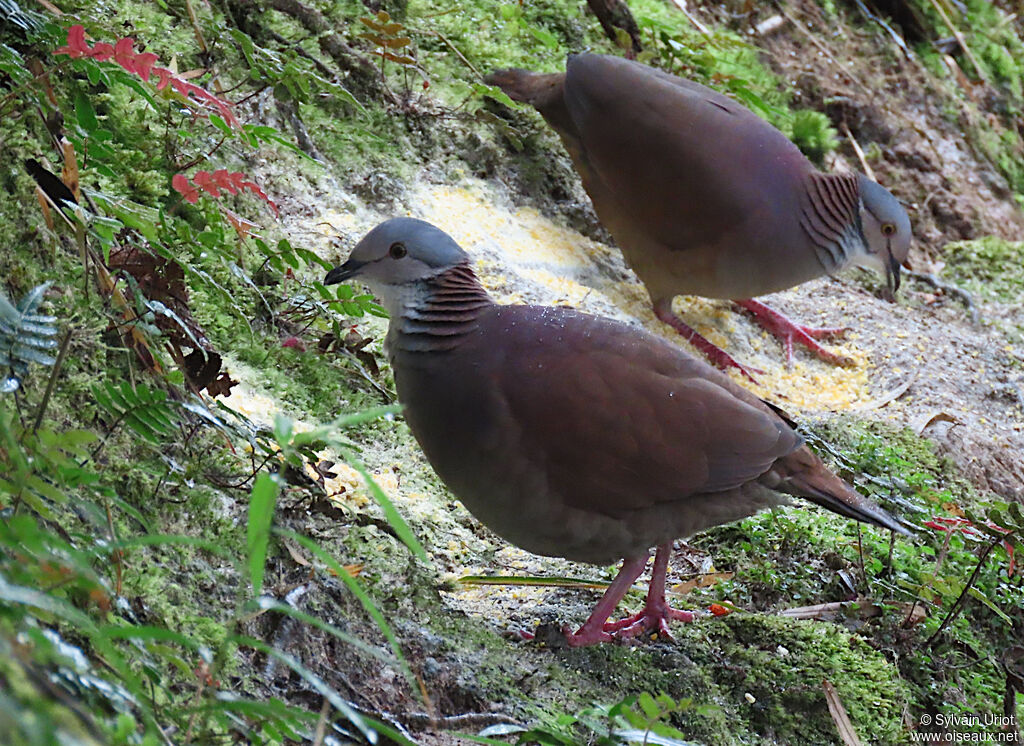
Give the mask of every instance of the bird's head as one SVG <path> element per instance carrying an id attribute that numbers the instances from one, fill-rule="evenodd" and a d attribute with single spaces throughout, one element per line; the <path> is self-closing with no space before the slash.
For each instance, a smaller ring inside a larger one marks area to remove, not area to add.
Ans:
<path id="1" fill-rule="evenodd" d="M 859 175 L 859 186 L 861 205 L 860 214 L 862 231 L 866 244 L 867 254 L 862 257 L 862 263 L 877 270 L 886 277 L 888 289 L 894 293 L 900 287 L 900 267 L 907 258 L 912 238 L 910 220 L 904 208 L 888 190 L 865 176 Z"/>
<path id="2" fill-rule="evenodd" d="M 400 217 L 388 220 L 375 227 L 360 240 L 345 263 L 332 269 L 325 277 L 324 283 L 329 285 L 357 277 L 371 287 L 393 314 L 392 301 L 407 296 L 406 289 L 420 282 L 436 276 L 469 260 L 468 255 L 448 234 L 429 223 L 415 218 Z"/>

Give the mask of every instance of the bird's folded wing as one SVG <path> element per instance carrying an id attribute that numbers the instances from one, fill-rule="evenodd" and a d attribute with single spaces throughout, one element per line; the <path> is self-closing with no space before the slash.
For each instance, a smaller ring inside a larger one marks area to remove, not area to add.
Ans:
<path id="1" fill-rule="evenodd" d="M 750 396 L 746 401 L 719 384 L 719 373 L 664 342 L 641 331 L 617 323 L 565 311 L 553 323 L 515 326 L 531 331 L 506 338 L 509 354 L 495 381 L 518 432 L 519 449 L 546 474 L 549 486 L 571 506 L 612 515 L 684 499 L 690 495 L 727 490 L 758 478 L 779 458 L 799 447 L 802 439 L 772 412 Z"/>
<path id="2" fill-rule="evenodd" d="M 605 192 L 616 205 L 598 205 L 598 212 L 619 209 L 630 216 L 630 225 L 642 225 L 646 233 L 664 246 L 679 250 L 695 248 L 717 239 L 738 221 L 737 204 L 753 211 L 757 198 L 756 185 L 747 184 L 753 174 L 763 171 L 758 138 L 783 138 L 750 112 L 729 99 L 699 85 L 609 58 L 589 57 L 573 62 L 563 90 L 565 105 L 591 178 L 600 182 L 587 187 L 591 194 Z"/>

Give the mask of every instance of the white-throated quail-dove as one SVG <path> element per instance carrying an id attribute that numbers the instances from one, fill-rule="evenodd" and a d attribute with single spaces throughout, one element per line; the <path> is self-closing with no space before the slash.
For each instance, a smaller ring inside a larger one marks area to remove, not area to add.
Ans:
<path id="1" fill-rule="evenodd" d="M 784 342 L 790 362 L 794 340 L 832 362 L 847 362 L 815 341 L 845 330 L 802 327 L 753 298 L 788 288 L 857 265 L 875 268 L 886 276 L 890 291 L 898 290 L 900 264 L 906 259 L 912 236 L 907 212 L 884 187 L 858 173 L 820 173 L 785 135 L 739 103 L 704 86 L 633 61 L 609 56 L 582 54 L 569 56 L 565 73 L 545 74 L 516 69 L 496 71 L 485 80 L 503 89 L 512 99 L 532 105 L 560 135 L 598 215 L 647 289 L 658 318 L 673 327 L 720 367 L 746 369 L 687 325 L 671 310 L 674 297 L 683 294 L 733 300 Z"/>
<path id="2" fill-rule="evenodd" d="M 405 419 L 436 473 L 474 516 L 500 536 L 528 552 L 603 565 L 622 560 L 623 568 L 583 627 L 567 636 L 571 645 L 582 645 L 654 631 L 667 635 L 667 621 L 692 617 L 667 605 L 663 588 L 671 541 L 788 501 L 783 493 L 807 498 L 837 513 L 905 533 L 897 520 L 831 472 L 782 417 L 723 373 L 664 340 L 626 324 L 560 307 L 496 304 L 478 281 L 467 255 L 451 237 L 426 221 L 397 217 L 375 227 L 359 242 L 346 262 L 326 274 L 327 285 L 358 277 L 374 291 L 391 315 L 386 345 Z M 606 621 L 644 567 L 651 547 L 658 547 L 645 610 L 621 623 Z"/>

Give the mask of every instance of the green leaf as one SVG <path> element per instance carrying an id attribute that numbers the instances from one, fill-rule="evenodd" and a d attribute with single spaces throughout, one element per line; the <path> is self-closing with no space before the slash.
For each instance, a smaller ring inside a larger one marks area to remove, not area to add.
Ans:
<path id="1" fill-rule="evenodd" d="M 418 685 L 415 677 L 403 660 L 390 657 L 377 647 L 368 644 L 359 638 L 344 631 L 314 616 L 271 598 L 264 596 L 255 601 L 261 610 L 274 611 L 290 616 L 298 620 L 322 630 L 360 651 L 389 665 L 398 665 L 402 670 L 412 690 L 416 690 Z"/>
<path id="2" fill-rule="evenodd" d="M 631 729 L 614 730 L 614 735 L 624 743 L 631 744 L 645 744 L 651 746 L 700 746 L 691 741 L 684 741 L 680 739 L 663 735 L 659 735 L 649 730 Z"/>
<path id="3" fill-rule="evenodd" d="M 76 118 L 78 123 L 86 133 L 92 133 L 99 129 L 99 123 L 94 109 L 87 95 L 80 90 L 76 95 L 75 100 L 75 110 Z"/>
<path id="4" fill-rule="evenodd" d="M 208 116 L 209 121 L 226 136 L 233 136 L 233 129 L 227 124 L 225 120 L 216 114 L 211 113 Z"/>
<path id="5" fill-rule="evenodd" d="M 186 649 L 197 650 L 201 647 L 198 642 L 182 634 L 163 627 L 140 625 L 105 625 L 99 629 L 99 635 L 106 639 L 124 639 L 148 642 L 152 641 L 173 642 Z"/>
<path id="6" fill-rule="evenodd" d="M 247 532 L 247 549 L 249 573 L 254 596 L 259 596 L 262 590 L 266 559 L 275 503 L 279 490 L 279 484 L 275 476 L 264 472 L 257 477 L 250 496 Z"/>
<path id="7" fill-rule="evenodd" d="M 491 86 L 478 83 L 474 83 L 471 87 L 476 94 L 490 98 L 503 104 L 513 109 L 518 107 L 518 104 L 506 94 L 503 90 L 496 86 Z"/>
<path id="8" fill-rule="evenodd" d="M 9 603 L 36 608 L 51 614 L 68 622 L 84 632 L 89 633 L 95 630 L 95 623 L 90 617 L 68 603 L 51 595 L 38 590 L 9 584 L 4 576 L 0 575 L 0 599 Z"/>
<path id="9" fill-rule="evenodd" d="M 318 719 L 317 715 L 297 707 L 288 706 L 279 699 L 273 698 L 266 701 L 245 699 L 238 699 L 233 692 L 225 691 L 218 691 L 215 696 L 215 700 L 186 709 L 185 713 L 198 713 L 230 711 L 242 713 L 257 719 L 276 719 L 280 725 L 287 720 L 301 721 L 314 726 Z M 298 742 L 304 741 L 301 734 L 293 732 L 289 739 Z M 296 727 L 299 723 L 291 723 L 289 727 Z"/>
<path id="10" fill-rule="evenodd" d="M 366 723 L 358 712 L 333 689 L 314 673 L 310 671 L 292 656 L 271 646 L 260 640 L 239 635 L 231 638 L 236 643 L 253 648 L 283 663 L 290 668 L 310 685 L 316 692 L 329 701 L 332 706 L 344 715 L 353 726 L 357 728 L 370 743 L 377 743 L 377 736 L 374 730 Z M 417 746 L 406 739 L 402 739 L 399 743 L 409 746 Z"/>
<path id="11" fill-rule="evenodd" d="M 509 742 L 487 737 L 492 728 L 513 728 L 516 730 L 502 730 L 493 734 L 498 735 L 510 735 L 526 732 L 527 728 L 520 726 L 516 726 L 500 724 L 495 726 L 491 726 L 483 731 L 479 734 L 473 734 L 455 731 L 450 733 L 455 739 L 469 741 L 475 743 L 485 744 L 488 746 L 509 746 Z"/>
<path id="12" fill-rule="evenodd" d="M 481 585 L 543 587 L 583 588 L 596 589 L 608 589 L 610 582 L 602 580 L 565 577 L 561 576 L 517 576 L 495 575 L 466 575 L 456 579 L 459 584 L 472 586 Z"/>
<path id="13" fill-rule="evenodd" d="M 274 416 L 273 430 L 274 438 L 277 445 L 283 450 L 287 450 L 289 445 L 292 441 L 294 424 L 292 420 L 279 413 Z"/>
<path id="14" fill-rule="evenodd" d="M 968 588 L 968 594 L 980 601 L 998 616 L 1004 622 L 1012 627 L 1014 623 L 1012 619 L 1007 615 L 976 587 L 972 586 Z"/>
<path id="15" fill-rule="evenodd" d="M 532 25 L 528 25 L 527 30 L 532 36 L 550 49 L 558 49 L 559 45 L 559 41 L 555 35 L 545 29 L 540 28 Z"/>
<path id="16" fill-rule="evenodd" d="M 67 495 L 62 491 L 49 482 L 37 475 L 30 475 L 26 481 L 26 485 L 35 492 L 40 495 L 57 504 L 64 504 L 67 500 Z"/>
<path id="17" fill-rule="evenodd" d="M 249 36 L 240 30 L 235 29 L 231 29 L 230 32 L 232 36 L 241 49 L 248 65 L 252 68 L 256 67 L 255 58 L 255 44 Z"/>
<path id="18" fill-rule="evenodd" d="M 48 366 L 54 364 L 55 360 L 40 350 L 55 348 L 57 328 L 52 325 L 54 317 L 40 314 L 36 312 L 43 300 L 50 283 L 45 283 L 35 287 L 24 296 L 17 306 L 13 305 L 0 289 L 0 365 L 13 368 L 18 374 L 27 374 L 29 362 Z"/>
<path id="19" fill-rule="evenodd" d="M 373 479 L 371 474 L 348 448 L 339 448 L 341 454 L 345 461 L 362 476 L 368 487 L 371 494 L 381 507 L 389 524 L 394 530 L 396 534 L 417 558 L 424 562 L 429 563 L 427 554 L 404 519 L 383 490 Z"/>
<path id="20" fill-rule="evenodd" d="M 400 404 L 389 404 L 371 408 L 361 412 L 341 415 L 331 422 L 328 429 L 341 429 L 355 426 L 378 419 L 390 415 L 396 415 L 401 413 L 402 408 Z"/>
<path id="21" fill-rule="evenodd" d="M 98 85 L 105 77 L 101 69 L 91 60 L 82 60 L 76 62 L 76 66 L 81 70 L 83 66 L 87 76 L 91 84 L 94 86 Z"/>
<path id="22" fill-rule="evenodd" d="M 655 701 L 652 695 L 647 692 L 642 692 L 637 699 L 637 704 L 641 709 L 646 717 L 651 720 L 657 719 L 661 714 L 661 709 Z"/>

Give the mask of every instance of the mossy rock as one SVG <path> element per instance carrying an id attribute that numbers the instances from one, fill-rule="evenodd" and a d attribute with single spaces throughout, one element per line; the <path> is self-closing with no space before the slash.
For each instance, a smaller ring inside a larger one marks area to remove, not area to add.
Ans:
<path id="1" fill-rule="evenodd" d="M 837 730 L 833 729 L 823 686 L 825 680 L 832 682 L 860 738 L 866 743 L 893 743 L 901 740 L 903 712 L 909 695 L 896 666 L 858 637 L 842 627 L 826 623 L 795 620 L 772 616 L 743 614 L 728 617 L 715 626 L 710 638 L 717 650 L 712 649 L 716 683 L 727 701 L 736 703 L 736 713 L 753 732 L 775 743 L 820 745 L 840 742 Z"/>
<path id="2" fill-rule="evenodd" d="M 1007 241 L 994 236 L 987 236 L 976 240 L 951 243 L 945 247 L 947 265 L 944 274 L 983 298 L 1011 303 L 1024 299 L 1024 242 Z"/>
<path id="3" fill-rule="evenodd" d="M 636 647 L 604 646 L 551 653 L 561 664 L 547 669 L 556 679 L 548 688 L 564 688 L 571 701 L 558 703 L 554 711 L 572 713 L 588 702 L 612 703 L 621 692 L 648 691 L 686 704 L 671 719 L 671 724 L 695 742 L 728 746 L 735 744 L 777 744 L 822 746 L 841 743 L 829 712 L 823 681 L 831 681 L 863 743 L 891 744 L 903 740 L 903 714 L 910 696 L 896 666 L 856 635 L 838 625 L 757 614 L 738 614 L 674 628 L 675 643 L 646 642 Z"/>

